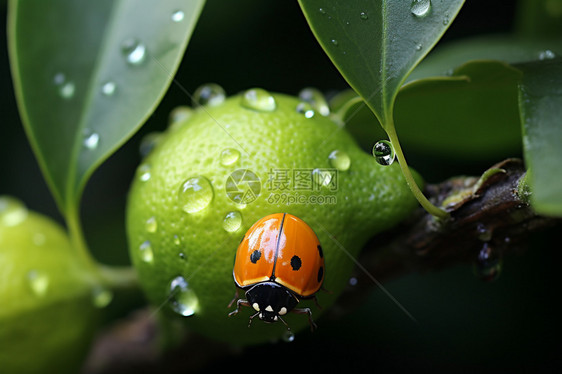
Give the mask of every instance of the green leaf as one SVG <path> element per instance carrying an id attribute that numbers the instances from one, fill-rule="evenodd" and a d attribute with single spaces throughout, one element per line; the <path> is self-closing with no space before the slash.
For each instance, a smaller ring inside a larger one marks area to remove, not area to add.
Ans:
<path id="1" fill-rule="evenodd" d="M 554 37 L 558 38 L 562 33 L 562 1 L 558 0 L 518 0 L 515 28 L 517 33 L 522 36 L 529 37 Z"/>
<path id="2" fill-rule="evenodd" d="M 523 77 L 520 87 L 519 100 L 521 115 L 525 161 L 530 172 L 528 180 L 532 190 L 531 203 L 537 212 L 546 215 L 562 216 L 562 172 L 560 172 L 560 163 L 562 159 L 562 127 L 560 122 L 562 117 L 562 58 L 556 58 L 551 60 L 547 60 L 524 64 L 518 66 L 523 72 Z"/>
<path id="3" fill-rule="evenodd" d="M 470 62 L 454 70 L 450 76 L 420 79 L 403 86 L 397 96 L 395 110 L 395 120 L 401 143 L 408 149 L 435 156 L 454 158 L 460 160 L 492 160 L 503 157 L 511 157 L 519 153 L 521 148 L 521 131 L 519 122 L 518 95 L 517 85 L 522 76 L 520 71 L 502 62 L 482 60 Z M 378 122 L 367 107 L 357 105 L 347 110 L 346 127 L 353 133 L 364 148 L 372 147 L 373 142 L 385 135 L 373 124 Z"/>
<path id="4" fill-rule="evenodd" d="M 204 0 L 190 1 L 172 0 L 164 2 L 141 0 L 109 0 L 83 1 L 52 0 L 47 2 L 38 0 L 11 0 L 9 4 L 9 48 L 14 84 L 23 123 L 46 179 L 62 212 L 66 214 L 77 207 L 83 187 L 92 172 L 140 127 L 161 99 L 172 80 L 203 5 Z"/>
<path id="5" fill-rule="evenodd" d="M 495 60 L 512 64 L 552 58 L 552 56 L 562 55 L 562 40 L 544 39 L 523 39 L 506 35 L 486 35 L 462 40 L 439 46 L 421 62 L 407 79 L 407 83 L 419 79 L 437 76 L 448 76 L 458 67 L 472 60 Z"/>
<path id="6" fill-rule="evenodd" d="M 325 0 L 298 0 L 312 30 L 325 51 L 350 85 L 367 103 L 386 129 L 392 121 L 392 112 L 395 96 L 406 77 L 416 65 L 438 41 L 463 5 L 464 0 L 435 1 L 425 0 L 402 1 L 390 0 L 362 1 Z"/>

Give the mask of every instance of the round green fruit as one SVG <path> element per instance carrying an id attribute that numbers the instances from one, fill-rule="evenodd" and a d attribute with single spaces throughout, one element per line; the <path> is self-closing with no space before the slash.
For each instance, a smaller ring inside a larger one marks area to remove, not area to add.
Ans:
<path id="1" fill-rule="evenodd" d="M 30 211 L 18 200 L 0 195 L 0 371 L 7 373 L 77 373 L 87 351 L 98 320 L 98 312 L 92 300 L 93 279 L 72 248 L 64 230 L 50 219 Z"/>
<path id="2" fill-rule="evenodd" d="M 199 107 L 188 118 L 176 123 L 162 136 L 140 166 L 130 192 L 127 211 L 127 226 L 131 257 L 138 272 L 142 286 L 153 304 L 172 316 L 183 318 L 190 328 L 210 337 L 239 344 L 256 343 L 280 338 L 287 329 L 282 323 L 266 324 L 256 319 L 248 329 L 248 318 L 254 312 L 246 308 L 229 319 L 227 306 L 236 293 L 232 274 L 235 252 L 240 241 L 253 223 L 271 213 L 288 212 L 304 220 L 316 233 L 324 249 L 326 265 L 324 288 L 330 292 L 320 291 L 317 295 L 321 310 L 310 301 L 301 301 L 299 307 L 311 307 L 315 319 L 332 304 L 347 284 L 357 255 L 367 239 L 381 231 L 390 228 L 409 214 L 417 204 L 402 176 L 398 165 L 382 166 L 370 155 L 363 152 L 349 134 L 328 116 L 323 115 L 311 105 L 289 96 L 253 89 L 214 105 Z M 307 316 L 288 314 L 285 319 L 293 331 L 308 327 Z"/>

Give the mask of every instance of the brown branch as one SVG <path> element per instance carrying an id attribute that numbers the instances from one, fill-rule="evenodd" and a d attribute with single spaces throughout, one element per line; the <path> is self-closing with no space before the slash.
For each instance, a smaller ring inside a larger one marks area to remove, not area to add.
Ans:
<path id="1" fill-rule="evenodd" d="M 480 178 L 470 177 L 457 177 L 436 185 L 428 185 L 425 192 L 432 202 L 445 208 L 450 214 L 450 220 L 440 221 L 419 208 L 409 221 L 392 231 L 372 239 L 363 251 L 359 261 L 369 274 L 362 272 L 356 274 L 357 285 L 349 287 L 350 292 L 345 292 L 327 314 L 327 318 L 337 318 L 353 309 L 376 287 L 369 276 L 374 276 L 380 282 L 408 273 L 437 270 L 457 263 L 477 261 L 480 252 L 495 253 L 498 258 L 522 249 L 521 245 L 531 232 L 557 224 L 562 221 L 536 215 L 528 203 L 528 197 L 522 183 L 525 173 L 523 162 L 516 159 L 508 159 L 491 167 Z M 119 323 L 105 332 L 97 340 L 83 372 L 89 374 L 135 372 L 139 367 L 144 372 L 181 372 L 202 368 L 215 358 L 234 353 L 227 346 L 208 341 L 196 335 L 188 335 L 179 349 L 164 353 L 159 350 L 157 325 L 153 315 L 145 311 Z M 483 261 L 496 261 L 493 257 Z"/>

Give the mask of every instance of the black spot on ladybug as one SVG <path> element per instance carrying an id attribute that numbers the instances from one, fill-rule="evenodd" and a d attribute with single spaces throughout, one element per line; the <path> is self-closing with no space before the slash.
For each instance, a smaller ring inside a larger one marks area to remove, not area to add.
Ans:
<path id="1" fill-rule="evenodd" d="M 317 280 L 320 283 L 322 281 L 323 275 L 323 267 L 321 266 L 318 271 Z"/>
<path id="2" fill-rule="evenodd" d="M 294 271 L 296 271 L 300 269 L 302 265 L 302 261 L 301 260 L 298 256 L 294 255 L 291 259 L 290 263 L 293 270 Z"/>
<path id="3" fill-rule="evenodd" d="M 261 251 L 257 250 L 254 250 L 250 256 L 250 261 L 255 264 L 261 257 Z"/>
<path id="4" fill-rule="evenodd" d="M 319 254 L 320 258 L 323 258 L 323 250 L 321 246 L 322 245 L 318 245 L 317 247 Z"/>

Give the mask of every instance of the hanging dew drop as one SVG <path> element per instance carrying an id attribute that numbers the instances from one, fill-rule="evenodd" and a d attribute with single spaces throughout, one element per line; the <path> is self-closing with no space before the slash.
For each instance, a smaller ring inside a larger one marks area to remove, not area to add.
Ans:
<path id="1" fill-rule="evenodd" d="M 139 249 L 141 254 L 140 256 L 142 260 L 146 263 L 152 263 L 154 258 L 153 251 L 151 243 L 147 240 L 140 245 Z"/>
<path id="2" fill-rule="evenodd" d="M 181 184 L 178 196 L 178 201 L 181 207 L 181 209 L 187 213 L 194 213 L 199 212 L 206 208 L 211 202 L 214 196 L 213 188 L 211 182 L 206 178 L 202 176 L 198 176 L 188 179 Z"/>
<path id="3" fill-rule="evenodd" d="M 45 274 L 36 270 L 32 270 L 27 273 L 27 281 L 31 290 L 33 294 L 39 297 L 43 297 L 47 292 L 49 284 L 49 277 Z"/>
<path id="4" fill-rule="evenodd" d="M 429 0 L 413 0 L 411 4 L 411 13 L 417 17 L 424 17 L 429 14 L 429 13 L 431 6 L 431 1 Z"/>
<path id="5" fill-rule="evenodd" d="M 169 305 L 174 312 L 186 317 L 194 315 L 198 311 L 199 305 L 198 299 L 194 291 L 189 286 L 188 282 L 181 276 L 173 278 L 169 285 Z"/>
<path id="6" fill-rule="evenodd" d="M 121 46 L 121 51 L 125 58 L 127 63 L 134 66 L 139 65 L 145 61 L 146 57 L 146 46 L 142 43 L 136 39 L 132 38 L 124 41 Z"/>
<path id="7" fill-rule="evenodd" d="M 382 165 L 386 166 L 390 165 L 394 162 L 395 158 L 395 153 L 394 149 L 392 145 L 389 141 L 385 140 L 381 140 L 375 144 L 373 148 L 372 153 L 375 158 L 376 162 Z"/>
<path id="8" fill-rule="evenodd" d="M 360 19 L 363 20 L 367 20 L 369 18 L 367 13 L 365 12 L 361 12 L 360 15 Z"/>
<path id="9" fill-rule="evenodd" d="M 318 90 L 314 88 L 309 87 L 305 88 L 299 92 L 299 98 L 304 102 L 310 104 L 312 108 L 323 116 L 328 116 L 330 113 L 330 109 L 328 104 L 323 94 Z"/>
<path id="10" fill-rule="evenodd" d="M 28 215 L 28 211 L 26 207 L 20 200 L 7 196 L 0 196 L 0 224 L 10 227 L 16 226 L 20 224 L 25 221 Z"/>
<path id="11" fill-rule="evenodd" d="M 244 107 L 248 109 L 260 112 L 273 112 L 276 108 L 276 102 L 273 96 L 267 91 L 263 89 L 259 88 L 254 88 L 248 90 L 243 94 L 241 104 Z"/>
<path id="12" fill-rule="evenodd" d="M 491 246 L 486 241 L 483 245 L 473 266 L 473 271 L 476 277 L 484 281 L 493 281 L 498 279 L 501 272 L 502 264 L 501 257 L 499 253 Z"/>
<path id="13" fill-rule="evenodd" d="M 295 335 L 292 331 L 288 330 L 286 330 L 283 334 L 282 336 L 282 340 L 285 342 L 293 342 L 295 339 Z"/>
<path id="14" fill-rule="evenodd" d="M 220 161 L 221 165 L 226 166 L 228 166 L 233 164 L 237 162 L 240 157 L 240 151 L 234 148 L 227 148 L 222 151 L 220 157 Z"/>
<path id="15" fill-rule="evenodd" d="M 211 107 L 219 105 L 224 102 L 226 98 L 226 94 L 223 88 L 218 85 L 213 83 L 209 83 L 201 86 L 197 88 L 193 95 L 193 106 L 207 106 Z"/>
<path id="16" fill-rule="evenodd" d="M 234 212 L 228 212 L 223 221 L 223 227 L 225 231 L 230 232 L 234 232 L 240 229 L 240 228 L 242 224 L 242 215 L 241 213 L 237 211 L 232 211 Z"/>
<path id="17" fill-rule="evenodd" d="M 349 168 L 351 164 L 351 160 L 347 153 L 337 150 L 335 150 L 328 156 L 331 166 L 340 171 L 347 171 Z"/>
<path id="18" fill-rule="evenodd" d="M 310 103 L 304 102 L 302 102 L 297 105 L 296 110 L 298 113 L 303 114 L 306 118 L 310 118 L 314 117 L 315 113 L 314 109 Z"/>
<path id="19" fill-rule="evenodd" d="M 185 16 L 184 12 L 180 10 L 177 10 L 172 13 L 171 18 L 172 21 L 177 23 L 183 21 L 185 17 Z"/>

